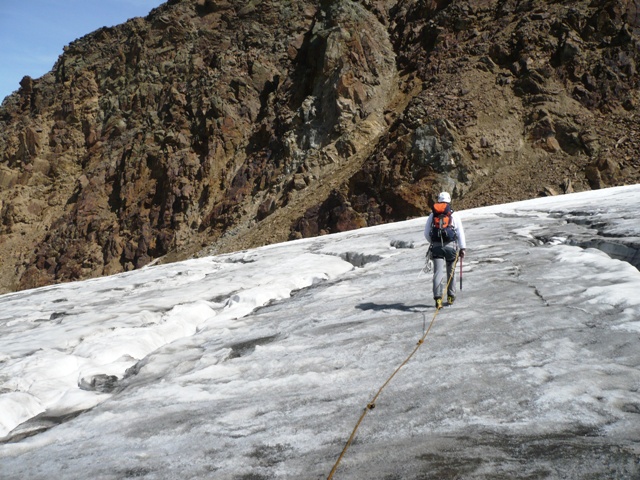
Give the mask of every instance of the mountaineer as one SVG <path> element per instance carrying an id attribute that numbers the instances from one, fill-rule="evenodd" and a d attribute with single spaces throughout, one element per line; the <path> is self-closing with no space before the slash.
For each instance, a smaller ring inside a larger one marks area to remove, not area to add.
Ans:
<path id="1" fill-rule="evenodd" d="M 426 257 L 431 256 L 434 265 L 433 284 L 433 292 L 436 308 L 440 309 L 443 305 L 442 300 L 444 287 L 448 284 L 447 299 L 449 305 L 453 304 L 456 295 L 455 274 L 454 269 L 458 258 L 464 258 L 466 246 L 465 234 L 460 216 L 451 209 L 451 195 L 447 192 L 441 192 L 427 220 L 424 233 L 425 237 L 431 243 Z M 445 263 L 446 265 L 446 278 L 445 275 Z"/>

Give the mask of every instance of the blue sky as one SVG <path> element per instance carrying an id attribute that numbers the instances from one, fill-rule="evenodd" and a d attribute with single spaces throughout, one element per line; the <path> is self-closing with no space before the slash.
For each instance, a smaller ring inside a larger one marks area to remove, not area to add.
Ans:
<path id="1" fill-rule="evenodd" d="M 0 102 L 8 95 L 19 89 L 19 83 L 23 76 L 28 75 L 34 78 L 38 78 L 50 71 L 66 45 L 79 38 L 104 26 L 114 26 L 134 17 L 145 16 L 154 8 L 164 3 L 167 0 L 0 0 Z"/>

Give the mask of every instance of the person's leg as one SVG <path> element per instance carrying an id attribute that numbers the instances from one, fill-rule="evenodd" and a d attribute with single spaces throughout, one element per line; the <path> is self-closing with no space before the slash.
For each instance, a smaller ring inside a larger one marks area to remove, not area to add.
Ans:
<path id="1" fill-rule="evenodd" d="M 433 276 L 433 295 L 434 299 L 442 298 L 444 286 L 445 268 L 445 258 L 433 258 L 434 273 Z"/>
<path id="2" fill-rule="evenodd" d="M 453 243 L 445 246 L 445 255 L 447 266 L 447 276 L 445 281 L 448 286 L 447 293 L 448 299 L 448 303 L 452 303 L 455 298 L 456 294 L 456 287 L 455 268 L 457 256 L 457 251 L 456 247 Z"/>
<path id="3" fill-rule="evenodd" d="M 456 293 L 456 283 L 454 266 L 454 262 L 447 262 L 447 276 L 446 280 L 448 283 L 448 288 L 447 292 L 448 298 L 449 303 L 452 303 L 453 299 L 455 299 Z"/>

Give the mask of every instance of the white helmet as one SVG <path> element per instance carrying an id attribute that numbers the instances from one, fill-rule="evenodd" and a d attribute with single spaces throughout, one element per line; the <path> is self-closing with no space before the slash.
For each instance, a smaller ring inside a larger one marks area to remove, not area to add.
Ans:
<path id="1" fill-rule="evenodd" d="M 451 197 L 449 193 L 447 192 L 441 192 L 438 196 L 438 202 L 452 203 L 451 202 Z"/>

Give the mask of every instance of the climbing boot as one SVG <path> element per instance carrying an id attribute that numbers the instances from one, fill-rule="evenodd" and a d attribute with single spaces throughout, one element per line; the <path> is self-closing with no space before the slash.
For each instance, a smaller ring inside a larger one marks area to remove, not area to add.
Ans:
<path id="1" fill-rule="evenodd" d="M 435 298 L 435 303 L 436 309 L 438 309 L 442 308 L 442 299 L 440 298 Z"/>
<path id="2" fill-rule="evenodd" d="M 447 300 L 449 305 L 452 305 L 454 303 L 455 299 L 455 297 L 450 295 L 449 295 Z"/>

